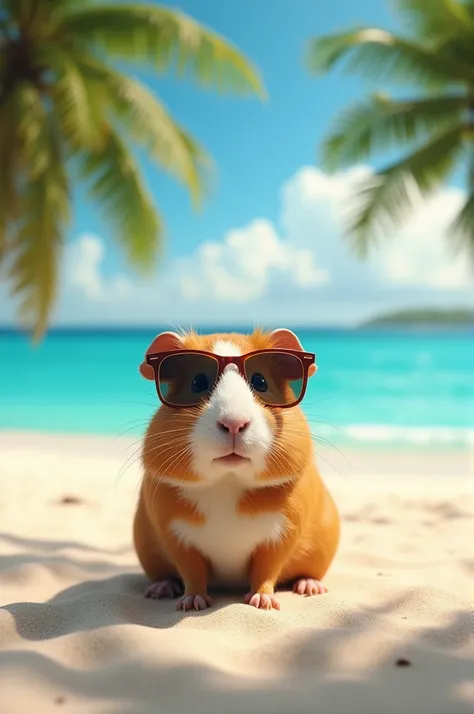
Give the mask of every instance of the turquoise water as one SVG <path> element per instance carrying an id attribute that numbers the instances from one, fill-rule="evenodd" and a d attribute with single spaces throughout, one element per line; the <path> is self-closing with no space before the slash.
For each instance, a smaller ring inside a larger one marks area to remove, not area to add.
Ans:
<path id="1" fill-rule="evenodd" d="M 319 370 L 310 382 L 303 406 L 315 432 L 332 443 L 425 444 L 431 443 L 460 445 L 474 442 L 474 335 L 466 331 L 413 332 L 405 331 L 300 331 L 299 335 L 307 351 L 316 351 Z M 138 375 L 137 367 L 145 350 L 156 331 L 111 332 L 54 332 L 38 347 L 32 346 L 24 336 L 13 333 L 0 333 L 0 428 L 68 433 L 125 434 L 141 434 L 158 401 L 153 386 Z"/>

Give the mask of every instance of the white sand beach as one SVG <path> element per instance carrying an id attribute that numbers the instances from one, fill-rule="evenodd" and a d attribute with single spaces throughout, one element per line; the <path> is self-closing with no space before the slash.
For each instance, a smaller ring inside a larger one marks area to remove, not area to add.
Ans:
<path id="1" fill-rule="evenodd" d="M 457 451 L 396 453 L 346 451 L 347 462 L 339 453 L 324 451 L 319 464 L 343 514 L 343 534 L 339 553 L 326 580 L 329 594 L 309 599 L 289 593 L 280 593 L 281 611 L 258 611 L 241 603 L 242 595 L 215 597 L 213 607 L 203 613 L 177 613 L 174 601 L 146 601 L 142 595 L 146 583 L 131 547 L 131 525 L 140 473 L 138 461 L 125 469 L 127 458 L 137 459 L 140 445 L 106 438 L 4 433 L 0 435 L 0 710 L 2 714 L 40 714 L 54 712 L 116 714 L 310 714 L 468 714 L 474 707 L 474 493 L 472 453 Z"/>

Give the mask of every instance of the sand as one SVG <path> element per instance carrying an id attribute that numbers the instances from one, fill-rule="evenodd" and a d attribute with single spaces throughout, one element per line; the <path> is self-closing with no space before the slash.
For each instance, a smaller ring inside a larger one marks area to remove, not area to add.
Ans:
<path id="1" fill-rule="evenodd" d="M 349 464 L 337 454 L 321 459 L 325 478 L 339 503 L 343 517 L 343 536 L 339 554 L 326 581 L 330 593 L 312 599 L 281 592 L 281 611 L 260 612 L 241 603 L 241 595 L 216 597 L 213 608 L 203 613 L 177 614 L 173 601 L 147 601 L 141 596 L 147 581 L 140 572 L 131 545 L 131 521 L 140 475 L 138 462 L 121 469 L 138 444 L 88 437 L 63 437 L 0 433 L 0 714 L 96 712 L 102 714 L 305 714 L 459 714 L 474 711 L 473 585 L 474 565 L 474 492 L 471 456 L 461 452 L 390 454 L 345 451 Z"/>

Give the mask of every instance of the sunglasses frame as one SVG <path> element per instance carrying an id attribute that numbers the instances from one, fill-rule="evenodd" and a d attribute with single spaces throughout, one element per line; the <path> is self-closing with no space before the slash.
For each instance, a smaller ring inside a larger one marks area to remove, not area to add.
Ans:
<path id="1" fill-rule="evenodd" d="M 218 363 L 218 371 L 216 377 L 216 383 L 226 367 L 230 364 L 236 365 L 242 377 L 247 381 L 245 370 L 245 364 L 248 359 L 255 356 L 275 352 L 292 356 L 298 359 L 302 366 L 302 386 L 299 398 L 292 403 L 279 405 L 263 403 L 265 407 L 282 409 L 295 407 L 301 402 L 305 395 L 308 379 L 309 366 L 315 364 L 316 354 L 295 350 L 279 348 L 267 348 L 257 350 L 238 356 L 223 356 L 203 350 L 187 349 L 179 349 L 170 351 L 146 354 L 146 363 L 153 368 L 157 393 L 160 400 L 165 406 L 174 409 L 196 408 L 201 400 L 194 404 L 184 405 L 177 405 L 167 401 L 161 392 L 159 381 L 160 366 L 166 358 L 176 354 L 194 354 L 209 357 Z"/>

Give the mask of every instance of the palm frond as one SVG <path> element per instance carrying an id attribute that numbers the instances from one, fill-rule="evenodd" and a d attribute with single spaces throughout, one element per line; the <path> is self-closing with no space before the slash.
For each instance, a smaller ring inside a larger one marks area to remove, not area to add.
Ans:
<path id="1" fill-rule="evenodd" d="M 2 0 L 2 4 L 9 17 L 24 27 L 29 26 L 37 13 L 43 13 L 46 8 L 48 1 L 39 3 L 34 0 Z M 49 9 L 52 10 L 53 6 L 52 0 L 50 0 L 51 6 Z"/>
<path id="2" fill-rule="evenodd" d="M 441 183 L 451 171 L 462 148 L 465 126 L 455 127 L 431 139 L 419 149 L 371 177 L 364 179 L 349 205 L 347 229 L 353 241 L 356 252 L 362 257 L 366 255 L 371 242 L 400 224 L 410 210 L 414 208 L 421 196 L 426 195 Z"/>
<path id="3" fill-rule="evenodd" d="M 350 72 L 360 72 L 379 81 L 397 81 L 404 84 L 412 84 L 416 81 L 432 86 L 442 86 L 448 84 L 458 85 L 467 82 L 474 83 L 474 66 L 446 56 L 442 52 L 422 45 L 413 40 L 405 39 L 379 28 L 362 28 L 362 29 L 328 35 L 312 40 L 309 50 L 309 68 L 315 73 L 324 72 L 332 68 L 345 57 L 351 54 Z"/>
<path id="4" fill-rule="evenodd" d="M 423 41 L 431 44 L 435 42 L 443 41 L 447 38 L 471 37 L 473 40 L 474 25 L 472 17 L 466 4 L 457 0 L 407 0 L 395 0 L 395 6 L 401 17 L 405 21 L 408 28 Z"/>
<path id="5" fill-rule="evenodd" d="M 464 112 L 468 106 L 468 98 L 461 96 L 437 96 L 411 100 L 396 101 L 385 95 L 377 94 L 363 102 L 359 102 L 345 110 L 336 121 L 334 129 L 322 146 L 322 163 L 330 170 L 366 159 L 375 151 L 390 149 L 396 146 L 416 141 L 426 134 L 439 132 L 462 122 Z"/>
<path id="6" fill-rule="evenodd" d="M 65 11 L 78 6 L 78 0 L 39 0 L 1 0 L 0 15 L 2 9 L 12 18 L 23 26 L 31 28 L 34 24 L 38 29 L 42 24 L 44 29 L 55 16 L 58 16 Z M 83 7 L 90 4 L 91 0 L 79 0 Z"/>
<path id="7" fill-rule="evenodd" d="M 452 224 L 450 233 L 456 253 L 465 250 L 474 258 L 474 194 L 471 193 L 467 198 L 460 212 Z"/>
<path id="8" fill-rule="evenodd" d="M 18 99 L 16 119 L 21 149 L 21 163 L 18 168 L 25 173 L 28 179 L 34 181 L 53 163 L 52 148 L 50 142 L 50 130 L 49 121 L 53 120 L 49 117 L 39 91 L 32 83 L 23 81 L 17 84 L 16 93 Z"/>
<path id="9" fill-rule="evenodd" d="M 257 70 L 249 60 L 235 47 L 218 34 L 211 31 L 180 11 L 156 5 L 117 5 L 105 5 L 71 11 L 62 22 L 58 32 L 73 36 L 90 49 L 102 48 L 111 58 L 151 63 L 157 70 L 175 69 L 181 75 L 188 73 L 204 86 L 215 86 L 222 91 L 229 90 L 245 94 L 256 94 L 261 97 L 265 97 L 265 91 Z"/>
<path id="10" fill-rule="evenodd" d="M 0 104 L 0 222 L 0 264 L 7 250 L 7 233 L 9 226 L 16 218 L 18 207 L 18 189 L 16 175 L 18 144 L 18 134 L 17 121 L 19 101 L 18 92 L 12 92 L 6 100 Z"/>
<path id="11" fill-rule="evenodd" d="M 424 43 L 442 54 L 449 61 L 459 62 L 472 66 L 474 62 L 474 5 L 470 2 L 463 2 L 459 0 L 432 0 L 428 3 L 424 0 L 397 0 L 397 6 L 402 15 L 407 21 L 409 26 Z"/>
<path id="12" fill-rule="evenodd" d="M 7 79 L 7 62 L 6 37 L 6 27 L 2 25 L 0 20 L 0 105 L 4 102 L 5 98 L 5 87 Z"/>
<path id="13" fill-rule="evenodd" d="M 15 228 L 15 235 L 12 242 L 13 260 L 10 272 L 13 294 L 20 297 L 20 317 L 29 325 L 33 325 L 35 338 L 39 339 L 45 330 L 56 293 L 58 265 L 61 255 L 64 228 L 69 216 L 68 182 L 60 150 L 60 136 L 52 114 L 47 113 L 36 91 L 36 105 L 34 99 L 35 90 L 30 86 L 26 100 L 30 107 L 31 115 L 42 119 L 39 133 L 23 132 L 23 147 L 26 170 L 26 175 L 22 186 L 20 202 L 20 217 Z M 37 154 L 41 156 L 40 162 L 31 160 Z"/>
<path id="14" fill-rule="evenodd" d="M 80 70 L 72 53 L 66 53 L 57 47 L 53 47 L 51 51 L 47 48 L 41 49 L 41 58 L 43 63 L 51 69 L 55 76 L 55 80 L 50 86 L 50 94 L 62 133 L 72 147 L 73 151 L 78 151 L 83 148 L 90 149 L 98 148 L 104 140 L 104 127 L 102 118 L 106 107 L 106 87 L 102 86 L 96 82 L 89 81 Z"/>
<path id="15" fill-rule="evenodd" d="M 151 198 L 142 180 L 139 167 L 121 137 L 109 125 L 107 143 L 101 152 L 82 152 L 81 173 L 90 184 L 90 195 L 103 210 L 106 218 L 113 227 L 114 232 L 131 262 L 140 268 L 153 268 L 157 253 L 161 245 L 162 225 Z"/>
<path id="16" fill-rule="evenodd" d="M 91 57 L 77 57 L 77 65 L 88 83 L 97 82 L 107 99 L 111 116 L 118 120 L 132 140 L 145 147 L 151 159 L 155 161 L 166 171 L 174 175 L 188 187 L 194 200 L 198 202 L 202 196 L 206 183 L 206 173 L 211 167 L 211 161 L 193 138 L 175 121 L 162 102 L 137 80 L 131 79 Z"/>
<path id="17" fill-rule="evenodd" d="M 17 19 L 18 15 L 17 13 L 23 13 L 25 7 L 22 0 L 2 0 L 2 5 L 0 10 L 0 14 L 4 14 L 8 17 L 12 17 Z"/>

